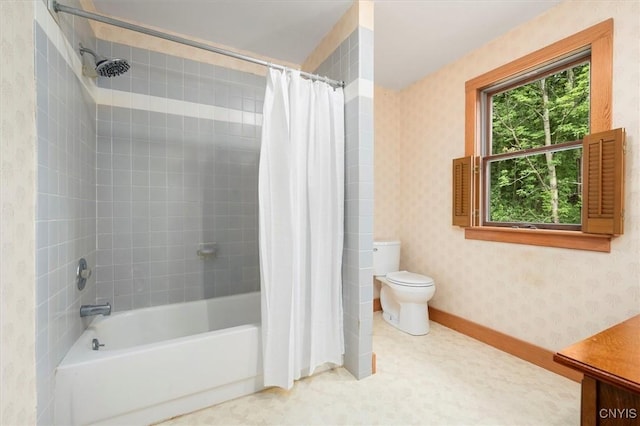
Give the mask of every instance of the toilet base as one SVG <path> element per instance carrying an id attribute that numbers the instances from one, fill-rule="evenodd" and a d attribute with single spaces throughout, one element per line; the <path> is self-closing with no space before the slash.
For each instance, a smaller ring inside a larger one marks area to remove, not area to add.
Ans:
<path id="1" fill-rule="evenodd" d="M 424 320 L 421 314 L 420 317 L 422 318 L 418 321 L 403 321 L 396 315 L 383 311 L 382 315 L 384 320 L 391 325 L 406 333 L 417 336 L 421 335 L 425 335 L 429 333 L 430 329 L 428 317 L 428 311 L 425 309 L 420 309 L 420 311 L 424 312 Z M 404 308 L 402 312 L 404 314 Z M 407 315 L 405 315 L 406 320 Z"/>
<path id="2" fill-rule="evenodd" d="M 381 303 L 383 311 L 383 319 L 388 323 L 402 331 L 412 335 L 424 335 L 429 333 L 430 329 L 428 315 L 428 308 L 427 303 L 398 303 L 389 297 L 389 289 L 384 286 L 381 290 Z"/>

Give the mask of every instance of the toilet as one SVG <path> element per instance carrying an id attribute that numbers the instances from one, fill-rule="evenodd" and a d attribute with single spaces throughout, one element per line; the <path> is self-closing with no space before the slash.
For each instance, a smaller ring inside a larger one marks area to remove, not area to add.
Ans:
<path id="1" fill-rule="evenodd" d="M 373 245 L 373 263 L 374 275 L 382 284 L 380 292 L 380 300 L 383 312 L 383 317 L 385 321 L 404 332 L 414 335 L 423 335 L 429 333 L 428 302 L 433 296 L 435 292 L 435 281 L 430 277 L 406 271 L 399 271 L 400 249 L 401 241 L 394 240 L 392 241 L 376 241 Z"/>

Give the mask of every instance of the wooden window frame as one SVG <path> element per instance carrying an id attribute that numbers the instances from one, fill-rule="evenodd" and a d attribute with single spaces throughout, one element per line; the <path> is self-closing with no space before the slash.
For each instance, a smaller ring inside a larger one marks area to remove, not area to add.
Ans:
<path id="1" fill-rule="evenodd" d="M 480 113 L 483 91 L 492 86 L 552 63 L 584 49 L 591 49 L 590 122 L 590 133 L 612 130 L 613 41 L 613 19 L 609 19 L 468 81 L 465 86 L 465 156 L 479 159 L 482 154 L 481 119 Z M 518 229 L 499 227 L 481 226 L 479 214 L 482 200 L 478 184 L 470 186 L 475 193 L 471 196 L 473 205 L 470 217 L 470 226 L 465 228 L 465 239 L 471 239 L 597 251 L 610 252 L 611 235 L 588 234 L 579 231 L 531 229 Z"/>

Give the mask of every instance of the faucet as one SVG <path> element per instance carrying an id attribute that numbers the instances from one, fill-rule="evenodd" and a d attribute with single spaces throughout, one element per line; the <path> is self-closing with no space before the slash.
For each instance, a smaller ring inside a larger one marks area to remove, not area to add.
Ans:
<path id="1" fill-rule="evenodd" d="M 111 306 L 108 302 L 101 305 L 82 305 L 80 309 L 80 315 L 81 317 L 97 315 L 99 314 L 106 315 L 111 315 Z"/>

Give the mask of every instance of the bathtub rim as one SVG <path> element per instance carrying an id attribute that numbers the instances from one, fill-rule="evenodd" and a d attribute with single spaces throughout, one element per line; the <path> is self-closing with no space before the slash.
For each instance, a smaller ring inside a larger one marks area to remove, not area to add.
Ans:
<path id="1" fill-rule="evenodd" d="M 115 317 L 119 318 L 133 316 L 147 312 L 165 309 L 169 307 L 181 306 L 185 308 L 193 304 L 205 304 L 211 301 L 223 301 L 232 298 L 246 298 L 260 294 L 260 291 L 239 294 L 192 301 L 161 305 L 126 311 L 116 312 L 109 316 L 98 315 L 91 320 L 86 328 L 74 343 L 58 365 L 55 370 L 87 363 L 97 362 L 104 359 L 123 356 L 132 353 L 145 352 L 178 344 L 184 341 L 203 339 L 216 335 L 221 335 L 241 332 L 249 328 L 257 327 L 261 329 L 261 323 L 252 322 L 231 327 L 224 328 L 153 342 L 117 349 L 106 349 L 95 350 L 91 349 L 91 340 L 97 336 L 95 328 L 101 323 Z"/>
<path id="2" fill-rule="evenodd" d="M 92 330 L 87 329 L 75 343 L 56 368 L 57 369 L 64 369 L 85 364 L 97 362 L 104 360 L 126 356 L 130 354 L 137 353 L 151 352 L 155 350 L 170 347 L 188 341 L 203 340 L 215 336 L 221 336 L 230 334 L 239 333 L 252 328 L 261 328 L 261 324 L 257 323 L 250 323 L 232 327 L 189 335 L 171 339 L 125 348 L 110 350 L 104 349 L 96 350 L 90 349 L 91 339 L 95 336 L 95 332 L 91 333 L 86 333 Z M 87 358 L 87 354 L 91 354 L 91 358 Z M 83 336 L 86 334 L 91 334 L 88 336 Z"/>

